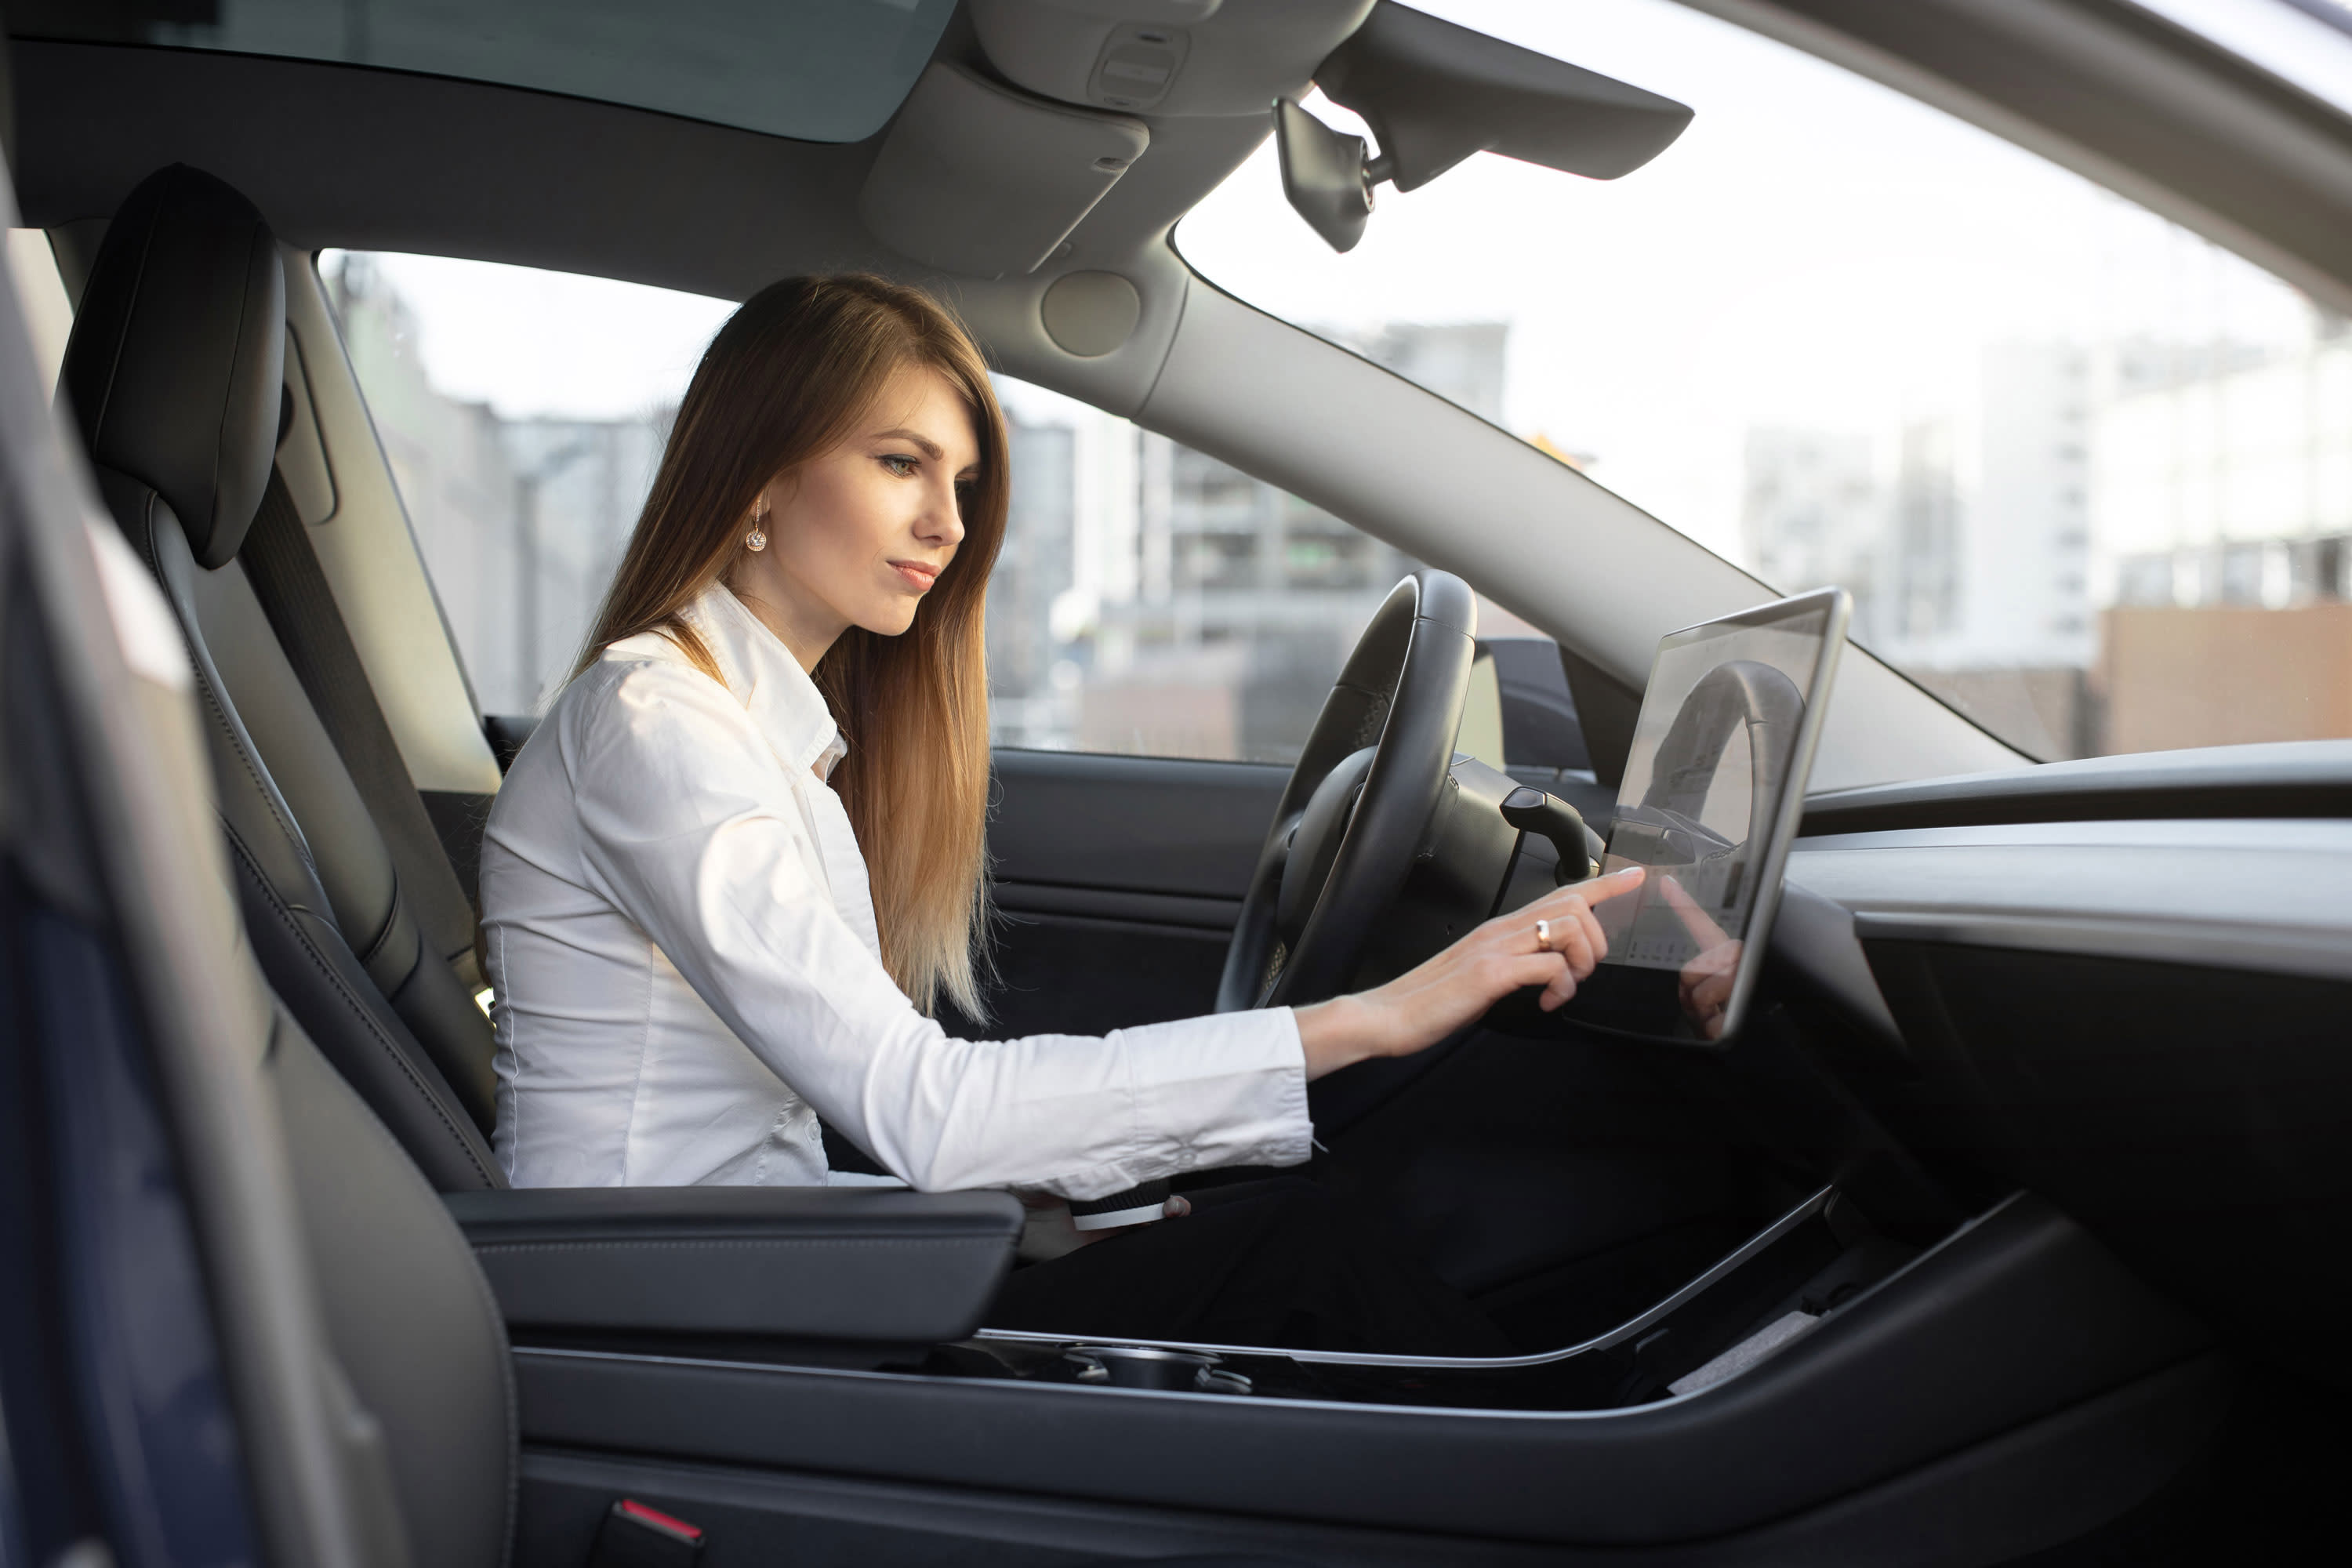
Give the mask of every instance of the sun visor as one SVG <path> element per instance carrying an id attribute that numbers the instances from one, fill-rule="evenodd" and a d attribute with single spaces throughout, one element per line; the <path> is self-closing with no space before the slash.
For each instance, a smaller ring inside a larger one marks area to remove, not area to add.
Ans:
<path id="1" fill-rule="evenodd" d="M 982 80 L 955 65 L 935 62 L 925 70 L 888 130 L 860 195 L 859 213 L 872 234 L 898 253 L 930 267 L 966 276 L 992 277 L 1030 272 L 1045 260 L 1148 147 L 1149 130 L 1137 121 L 1041 101 Z"/>
<path id="2" fill-rule="evenodd" d="M 1363 26 L 1317 68 L 1314 80 L 1328 99 L 1360 114 L 1373 131 L 1384 165 L 1374 173 L 1405 192 L 1424 184 L 1475 153 L 1488 152 L 1591 178 L 1613 179 L 1643 165 L 1679 137 L 1694 112 L 1679 102 L 1396 4 L 1380 0 Z"/>

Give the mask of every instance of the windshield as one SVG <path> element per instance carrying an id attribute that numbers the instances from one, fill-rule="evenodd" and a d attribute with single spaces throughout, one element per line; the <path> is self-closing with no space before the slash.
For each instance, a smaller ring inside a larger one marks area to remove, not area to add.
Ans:
<path id="1" fill-rule="evenodd" d="M 2352 733 L 2352 340 L 2342 322 L 2267 272 L 2031 153 L 1825 62 L 1664 0 L 1431 0 L 1421 8 L 1693 105 L 1696 121 L 1654 164 L 1606 184 L 1482 155 L 1409 195 L 1383 186 L 1361 245 L 1336 255 L 1286 206 L 1270 143 L 1194 211 L 1176 235 L 1187 261 L 1228 291 L 1391 366 L 1538 445 L 1785 593 L 1839 584 L 1855 595 L 1854 637 L 2011 743 L 2040 758 Z M 1307 107 L 1328 123 L 1369 137 L 1360 121 L 1318 96 Z"/>
<path id="2" fill-rule="evenodd" d="M 24 37 L 138 43 L 364 65 L 498 83 L 629 105 L 786 137 L 823 142 L 858 142 L 878 131 L 908 93 L 953 13 L 953 0 L 218 0 L 205 5 L 105 5 L 52 2 L 10 7 L 11 31 Z"/>

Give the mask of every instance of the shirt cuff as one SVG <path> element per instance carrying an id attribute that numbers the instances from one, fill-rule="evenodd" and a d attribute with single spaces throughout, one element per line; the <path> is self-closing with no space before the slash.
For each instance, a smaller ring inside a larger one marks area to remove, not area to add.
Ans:
<path id="1" fill-rule="evenodd" d="M 1313 1150 L 1304 1055 L 1295 1017 L 1287 1007 L 1207 1016 L 1118 1031 L 1114 1039 L 1132 1062 L 1134 1114 L 1129 1148 L 1111 1163 L 1045 1184 L 1066 1197 L 1082 1200 L 1108 1195 L 1144 1182 L 1200 1170 L 1244 1166 L 1290 1166 L 1306 1163 Z"/>
<path id="2" fill-rule="evenodd" d="M 1283 1166 L 1306 1163 L 1315 1147 L 1303 1044 L 1293 1009 L 1286 1006 L 1270 1010 L 1279 1017 L 1279 1044 L 1285 1069 L 1281 1075 L 1282 1103 L 1276 1119 L 1282 1131 L 1267 1159 L 1243 1163 Z"/>

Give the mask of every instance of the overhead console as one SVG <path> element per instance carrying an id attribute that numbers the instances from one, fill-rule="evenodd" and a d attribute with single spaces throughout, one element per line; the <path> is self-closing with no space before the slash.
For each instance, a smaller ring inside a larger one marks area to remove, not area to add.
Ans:
<path id="1" fill-rule="evenodd" d="M 877 237 L 912 260 L 966 276 L 993 277 L 1034 271 L 1149 147 L 1150 133 L 1142 122 L 1121 116 L 1087 113 L 1024 97 L 957 65 L 935 62 L 925 70 L 890 126 L 859 196 L 859 215 Z"/>

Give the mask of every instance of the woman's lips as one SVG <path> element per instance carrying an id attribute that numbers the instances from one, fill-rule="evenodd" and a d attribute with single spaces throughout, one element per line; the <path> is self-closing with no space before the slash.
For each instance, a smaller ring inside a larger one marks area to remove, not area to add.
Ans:
<path id="1" fill-rule="evenodd" d="M 919 593 L 928 591 L 934 584 L 940 569 L 919 562 L 908 561 L 894 561 L 889 563 L 909 587 Z"/>

